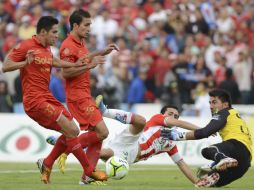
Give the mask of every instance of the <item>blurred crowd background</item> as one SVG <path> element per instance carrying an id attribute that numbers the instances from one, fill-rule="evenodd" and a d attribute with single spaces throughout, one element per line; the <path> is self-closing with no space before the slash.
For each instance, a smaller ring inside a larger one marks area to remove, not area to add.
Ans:
<path id="1" fill-rule="evenodd" d="M 110 43 L 116 43 L 121 50 L 108 55 L 105 64 L 91 71 L 91 88 L 93 97 L 103 93 L 106 104 L 113 108 L 124 107 L 131 110 L 132 105 L 138 103 L 151 103 L 174 104 L 181 108 L 187 108 L 182 105 L 193 105 L 194 112 L 184 112 L 196 115 L 209 115 L 208 94 L 209 89 L 216 87 L 230 91 L 234 104 L 254 104 L 254 71 L 253 67 L 254 49 L 254 0 L 248 0 L 5 0 L 0 0 L 0 60 L 2 61 L 7 53 L 20 41 L 29 38 L 34 34 L 37 21 L 42 15 L 52 15 L 60 20 L 59 42 L 51 49 L 58 57 L 58 48 L 69 32 L 68 18 L 74 9 L 82 8 L 89 11 L 92 17 L 91 33 L 87 42 L 87 46 L 90 51 L 100 50 Z M 10 73 L 0 73 L 0 112 L 22 112 L 22 102 L 21 83 L 18 71 Z M 53 69 L 50 88 L 56 98 L 65 103 L 64 81 L 61 75 L 61 70 Z"/>

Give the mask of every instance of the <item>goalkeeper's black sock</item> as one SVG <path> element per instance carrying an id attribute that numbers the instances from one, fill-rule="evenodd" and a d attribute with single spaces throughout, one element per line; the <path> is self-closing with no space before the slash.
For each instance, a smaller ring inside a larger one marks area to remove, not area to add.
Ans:
<path id="1" fill-rule="evenodd" d="M 225 154 L 219 151 L 217 147 L 213 146 L 208 147 L 201 150 L 203 151 L 201 152 L 204 158 L 211 160 L 213 160 L 217 163 L 222 159 L 226 158 L 228 156 L 225 156 Z"/>

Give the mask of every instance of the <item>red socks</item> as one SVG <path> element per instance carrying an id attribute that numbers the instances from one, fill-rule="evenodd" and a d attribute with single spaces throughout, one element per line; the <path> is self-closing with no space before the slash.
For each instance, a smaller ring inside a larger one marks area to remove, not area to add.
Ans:
<path id="1" fill-rule="evenodd" d="M 97 143 L 90 146 L 88 146 L 88 148 L 86 152 L 87 156 L 88 156 L 89 162 L 91 164 L 91 168 L 92 166 L 94 170 L 96 166 L 100 157 L 100 153 L 102 145 L 102 143 L 100 142 Z"/>
<path id="2" fill-rule="evenodd" d="M 56 143 L 48 156 L 45 158 L 43 163 L 49 168 L 51 169 L 53 165 L 55 160 L 65 151 L 67 146 L 66 145 L 66 139 L 64 135 L 61 135 L 58 139 Z"/>
<path id="3" fill-rule="evenodd" d="M 90 165 L 86 155 L 82 148 L 80 143 L 78 137 L 73 138 L 69 139 L 66 140 L 67 144 L 67 152 L 69 152 L 73 153 L 74 156 L 78 159 L 82 166 L 84 171 L 87 176 L 91 176 L 92 173 L 94 168 Z"/>
<path id="4" fill-rule="evenodd" d="M 82 148 L 86 148 L 87 146 L 87 150 L 86 153 L 89 160 L 89 162 L 93 168 L 95 168 L 99 159 L 100 155 L 100 152 L 102 144 L 101 140 L 98 138 L 96 132 L 92 131 L 93 132 L 88 132 L 84 133 L 79 136 L 79 140 L 82 146 Z"/>

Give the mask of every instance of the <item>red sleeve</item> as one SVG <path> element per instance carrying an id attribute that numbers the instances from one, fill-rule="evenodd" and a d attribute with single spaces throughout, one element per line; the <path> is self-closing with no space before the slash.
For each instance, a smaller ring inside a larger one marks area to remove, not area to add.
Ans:
<path id="1" fill-rule="evenodd" d="M 62 47 L 60 50 L 60 59 L 65 61 L 72 62 L 72 63 L 76 62 L 78 58 L 77 57 L 76 55 L 75 57 L 75 52 L 69 48 L 65 47 Z"/>
<path id="2" fill-rule="evenodd" d="M 22 41 L 24 42 L 19 43 L 16 47 L 12 49 L 9 55 L 9 59 L 10 59 L 15 62 L 20 62 L 25 60 L 26 58 L 27 51 L 29 50 L 29 43 L 26 42 L 26 41 Z"/>
<path id="3" fill-rule="evenodd" d="M 165 116 L 164 116 L 161 114 L 156 114 L 158 115 L 154 115 L 150 120 L 150 122 L 154 125 L 159 126 L 157 125 L 164 126 L 165 126 L 164 119 L 165 121 Z"/>
<path id="4" fill-rule="evenodd" d="M 169 156 L 171 156 L 178 152 L 177 146 L 175 145 L 171 150 L 167 152 Z"/>
<path id="5" fill-rule="evenodd" d="M 183 160 L 183 159 L 178 152 L 177 146 L 175 145 L 171 150 L 167 152 L 168 154 L 175 163 L 177 163 L 182 160 Z"/>

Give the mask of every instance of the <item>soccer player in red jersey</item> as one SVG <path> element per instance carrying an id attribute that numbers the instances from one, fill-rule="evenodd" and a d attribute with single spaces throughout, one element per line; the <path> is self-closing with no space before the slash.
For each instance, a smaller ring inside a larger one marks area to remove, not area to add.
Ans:
<path id="1" fill-rule="evenodd" d="M 74 155 L 80 162 L 84 170 L 82 180 L 88 183 L 94 180 L 96 174 L 89 163 L 78 139 L 79 130 L 78 126 L 74 123 L 72 115 L 66 110 L 62 104 L 55 99 L 49 90 L 50 73 L 52 66 L 59 67 L 69 67 L 70 63 L 61 60 L 54 57 L 53 56 L 50 49 L 50 45 L 52 45 L 56 42 L 58 34 L 58 20 L 50 16 L 43 16 L 38 20 L 36 35 L 31 38 L 20 43 L 8 54 L 4 62 L 2 70 L 5 72 L 20 69 L 21 75 L 23 95 L 23 102 L 25 111 L 29 117 L 45 128 L 58 131 L 62 134 L 49 155 L 44 159 L 39 159 L 37 163 L 41 173 L 41 180 L 46 184 L 50 182 L 50 175 L 52 166 L 55 160 L 66 150 L 74 154 Z M 78 67 L 82 66 L 83 58 L 77 59 L 73 66 Z"/>
<path id="2" fill-rule="evenodd" d="M 79 9 L 72 13 L 69 19 L 70 23 L 71 31 L 67 38 L 63 42 L 60 49 L 60 58 L 67 61 L 71 62 L 75 62 L 82 56 L 87 55 L 88 64 L 82 67 L 63 68 L 63 75 L 66 80 L 66 97 L 68 109 L 80 125 L 81 130 L 88 130 L 88 132 L 80 135 L 79 138 L 83 145 L 86 144 L 87 150 L 86 152 L 91 165 L 95 168 L 98 161 L 102 142 L 108 135 L 108 130 L 102 118 L 102 116 L 93 99 L 91 95 L 90 88 L 90 70 L 100 64 L 104 64 L 105 60 L 104 56 L 108 54 L 114 50 L 118 50 L 117 46 L 113 44 L 108 45 L 106 48 L 100 51 L 92 53 L 89 53 L 84 43 L 85 39 L 90 31 L 91 19 L 89 12 Z"/>

